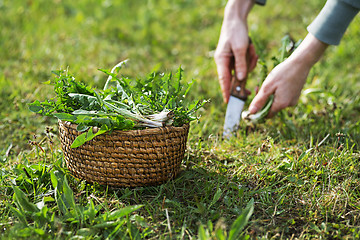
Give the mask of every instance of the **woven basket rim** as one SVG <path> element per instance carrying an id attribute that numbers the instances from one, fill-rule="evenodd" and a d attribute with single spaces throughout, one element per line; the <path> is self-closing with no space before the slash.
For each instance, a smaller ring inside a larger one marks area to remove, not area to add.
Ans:
<path id="1" fill-rule="evenodd" d="M 108 133 L 115 134 L 119 134 L 138 135 L 142 135 L 140 136 L 149 135 L 160 134 L 167 130 L 177 131 L 181 131 L 185 128 L 189 128 L 190 123 L 188 122 L 189 123 L 184 123 L 183 125 L 178 127 L 174 126 L 166 126 L 150 128 L 141 129 L 125 130 L 114 130 L 110 132 L 106 132 Z M 58 122 L 62 124 L 66 125 L 72 129 L 76 130 L 78 125 L 78 124 L 73 123 L 68 121 L 63 121 L 59 119 Z M 95 133 L 99 131 L 99 127 L 93 127 L 93 133 Z"/>

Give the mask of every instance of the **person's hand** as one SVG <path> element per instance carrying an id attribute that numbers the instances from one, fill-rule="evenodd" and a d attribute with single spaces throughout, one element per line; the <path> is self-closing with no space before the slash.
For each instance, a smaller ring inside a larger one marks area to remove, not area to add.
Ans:
<path id="1" fill-rule="evenodd" d="M 214 57 L 217 67 L 218 76 L 224 100 L 227 103 L 230 95 L 231 78 L 232 80 L 233 74 L 239 80 L 243 80 L 246 76 L 248 71 L 252 71 L 255 67 L 258 59 L 253 44 L 249 45 L 249 41 L 247 25 L 247 21 L 246 21 L 248 13 L 253 5 L 253 0 L 236 0 L 234 1 L 230 0 L 226 6 L 224 19 L 218 44 Z M 248 51 L 249 57 L 249 64 L 247 64 L 246 55 Z"/>
<path id="2" fill-rule="evenodd" d="M 291 59 L 287 59 L 274 68 L 267 77 L 263 83 L 258 93 L 254 98 L 249 107 L 250 114 L 254 114 L 264 106 L 266 102 L 270 95 L 274 94 L 274 100 L 271 108 L 269 112 L 268 117 L 272 117 L 280 110 L 289 106 L 293 106 L 297 103 L 303 87 L 311 67 L 307 64 L 297 63 L 296 60 Z"/>
<path id="3" fill-rule="evenodd" d="M 272 70 L 263 83 L 258 93 L 254 98 L 249 107 L 250 114 L 253 114 L 260 110 L 265 104 L 270 95 L 274 94 L 274 101 L 267 117 L 272 117 L 279 111 L 289 106 L 293 106 L 297 103 L 303 87 L 306 81 L 309 72 L 312 67 L 320 58 L 322 56 L 328 45 L 320 41 L 310 34 L 309 34 L 291 56 Z"/>

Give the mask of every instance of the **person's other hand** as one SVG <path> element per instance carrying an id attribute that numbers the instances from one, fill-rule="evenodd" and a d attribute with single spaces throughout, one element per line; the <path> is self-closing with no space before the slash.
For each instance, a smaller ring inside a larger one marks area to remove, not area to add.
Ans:
<path id="1" fill-rule="evenodd" d="M 310 34 L 309 34 L 291 56 L 272 70 L 263 83 L 258 93 L 254 98 L 249 107 L 250 114 L 253 114 L 260 110 L 265 104 L 270 95 L 274 94 L 274 101 L 267 117 L 272 117 L 278 112 L 286 107 L 295 105 L 298 101 L 302 89 L 306 81 L 309 72 L 312 67 L 320 58 L 322 56 L 328 45 L 320 41 Z"/>
<path id="2" fill-rule="evenodd" d="M 249 41 L 247 25 L 247 15 L 254 3 L 250 0 L 238 0 L 236 1 L 229 1 L 225 9 L 225 15 L 217 48 L 214 57 L 217 67 L 218 76 L 224 100 L 227 103 L 230 95 L 231 78 L 232 80 L 233 74 L 239 80 L 243 80 L 246 76 L 248 72 L 253 70 L 256 65 L 258 57 L 256 54 L 253 43 L 249 45 Z M 249 64 L 247 64 L 246 55 L 248 51 L 249 57 Z"/>
<path id="3" fill-rule="evenodd" d="M 293 106 L 297 103 L 303 87 L 311 67 L 305 64 L 297 63 L 291 59 L 287 59 L 274 68 L 267 77 L 263 83 L 259 91 L 251 103 L 249 108 L 250 114 L 254 114 L 264 106 L 270 96 L 270 95 L 274 94 L 274 100 L 271 108 L 269 112 L 268 117 L 272 117 L 279 111 L 289 106 Z"/>

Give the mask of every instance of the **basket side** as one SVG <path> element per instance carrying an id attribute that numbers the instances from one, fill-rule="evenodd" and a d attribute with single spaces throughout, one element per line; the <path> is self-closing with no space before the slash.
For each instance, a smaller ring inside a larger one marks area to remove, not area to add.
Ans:
<path id="1" fill-rule="evenodd" d="M 80 133 L 76 129 L 76 125 L 69 122 L 59 121 L 59 129 L 62 148 L 66 164 L 69 170 L 77 177 L 92 182 L 115 187 L 131 187 L 151 185 L 158 185 L 174 177 L 178 174 L 185 151 L 189 128 L 188 124 L 178 127 L 169 126 L 142 130 L 120 131 L 114 131 L 110 134 L 103 134 L 96 137 L 77 148 L 70 148 L 71 144 Z"/>

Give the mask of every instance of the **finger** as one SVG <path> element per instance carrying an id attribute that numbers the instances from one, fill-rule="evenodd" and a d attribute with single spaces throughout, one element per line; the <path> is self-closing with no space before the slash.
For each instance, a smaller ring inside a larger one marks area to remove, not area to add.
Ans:
<path id="1" fill-rule="evenodd" d="M 224 102 L 227 103 L 230 96 L 230 92 L 231 80 L 232 77 L 231 72 L 231 59 L 226 57 L 224 57 L 216 59 L 217 69 L 219 82 L 221 89 L 223 97 Z"/>
<path id="2" fill-rule="evenodd" d="M 255 48 L 253 44 L 250 44 L 249 47 L 248 52 L 249 50 L 250 60 L 248 68 L 248 71 L 251 72 L 256 66 L 258 59 L 258 55 L 256 53 Z"/>
<path id="3" fill-rule="evenodd" d="M 249 107 L 249 110 L 250 114 L 253 114 L 259 111 L 264 106 L 271 94 L 273 94 L 275 91 L 272 86 L 266 84 L 266 80 L 265 80 L 257 95 L 255 95 L 255 96 Z"/>
<path id="4" fill-rule="evenodd" d="M 272 111 L 270 110 L 266 117 L 267 118 L 271 118 L 275 116 L 278 112 L 279 111 Z"/>
<path id="5" fill-rule="evenodd" d="M 288 102 L 286 98 L 285 99 L 280 97 L 276 98 L 274 96 L 274 100 L 267 117 L 271 118 L 272 117 L 277 113 L 282 110 L 286 108 L 291 106 L 295 106 L 297 104 L 298 100 L 298 98 L 296 97 L 289 102 Z"/>
<path id="6" fill-rule="evenodd" d="M 248 71 L 250 72 L 254 70 L 257 64 L 258 59 L 258 55 L 253 55 L 255 56 L 252 56 L 250 60 L 249 67 Z"/>
<path id="7" fill-rule="evenodd" d="M 279 111 L 275 106 L 274 108 L 274 102 L 270 109 L 266 117 L 269 118 L 271 118 L 275 116 Z"/>
<path id="8" fill-rule="evenodd" d="M 287 106 L 288 105 L 286 105 L 279 103 L 275 97 L 274 95 L 274 100 L 272 105 L 267 116 L 268 118 L 272 118 L 274 116 L 281 110 Z"/>
<path id="9" fill-rule="evenodd" d="M 258 94 L 259 90 L 259 86 L 256 86 L 255 89 L 255 95 Z"/>
<path id="10" fill-rule="evenodd" d="M 246 55 L 247 49 L 247 45 L 246 48 L 239 48 L 233 49 L 233 52 L 235 60 L 235 71 L 237 79 L 241 81 L 242 80 L 246 77 L 247 71 Z"/>

